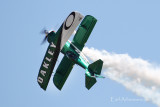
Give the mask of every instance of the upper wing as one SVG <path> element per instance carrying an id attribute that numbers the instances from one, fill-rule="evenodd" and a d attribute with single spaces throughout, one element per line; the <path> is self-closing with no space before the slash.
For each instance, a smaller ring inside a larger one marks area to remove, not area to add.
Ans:
<path id="1" fill-rule="evenodd" d="M 86 16 L 85 17 L 81 23 L 77 31 L 77 32 L 74 37 L 72 43 L 73 44 L 74 44 L 81 52 L 90 35 L 97 21 L 97 19 L 92 16 L 88 15 Z"/>
<path id="2" fill-rule="evenodd" d="M 72 12 L 66 19 L 61 26 L 57 32 L 55 36 L 56 37 L 51 37 L 49 40 L 50 45 L 49 46 L 46 53 L 44 58 L 40 69 L 39 72 L 37 79 L 37 80 L 39 84 L 42 89 L 46 90 L 47 86 L 49 81 L 55 65 L 61 49 L 62 49 L 64 45 L 68 40 L 69 38 L 72 34 L 82 19 L 83 17 L 80 13 L 76 12 Z"/>
<path id="3" fill-rule="evenodd" d="M 49 45 L 44 58 L 40 68 L 39 73 L 37 79 L 38 83 L 42 89 L 46 90 L 47 86 L 49 81 L 55 65 L 60 52 L 60 45 L 61 37 L 60 35 L 58 39 L 55 43 L 55 45 L 52 41 L 50 44 L 51 45 Z"/>
<path id="4" fill-rule="evenodd" d="M 53 81 L 56 87 L 60 90 L 61 90 L 63 86 L 71 71 L 75 63 L 70 60 L 65 56 L 64 56 L 59 66 L 58 65 L 58 69 L 57 69 L 53 79 Z"/>
<path id="5" fill-rule="evenodd" d="M 72 12 L 66 19 L 62 25 L 61 28 L 62 26 L 62 30 L 60 30 L 61 36 L 62 37 L 61 42 L 61 50 L 65 44 L 73 33 L 76 28 L 79 24 L 83 17 L 84 16 L 77 12 Z"/>

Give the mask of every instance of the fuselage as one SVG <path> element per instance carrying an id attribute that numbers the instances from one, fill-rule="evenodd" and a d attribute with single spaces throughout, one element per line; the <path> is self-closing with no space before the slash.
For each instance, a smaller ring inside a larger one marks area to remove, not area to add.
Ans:
<path id="1" fill-rule="evenodd" d="M 61 51 L 61 53 L 62 53 L 68 57 L 69 59 L 73 61 L 80 66 L 85 69 L 87 69 L 89 65 L 89 61 L 88 63 L 83 57 L 82 55 L 81 57 L 81 54 L 68 40 Z"/>
<path id="2" fill-rule="evenodd" d="M 88 67 L 90 63 L 89 62 L 86 58 L 81 52 L 82 51 L 80 51 L 69 41 L 67 41 L 61 51 L 61 53 L 65 55 L 66 56 L 76 64 L 77 64 L 86 70 L 85 74 L 86 72 L 86 76 L 87 75 L 91 77 L 94 75 L 90 72 L 89 73 Z M 48 41 L 49 43 L 53 43 L 54 44 L 57 39 L 55 33 L 56 32 L 50 32 L 48 36 Z"/>
<path id="3" fill-rule="evenodd" d="M 63 53 L 65 55 L 71 60 L 86 70 L 85 74 L 90 77 L 93 77 L 93 74 L 91 72 L 90 73 L 88 69 L 89 63 L 84 55 L 82 54 L 81 53 L 77 48 L 76 50 L 76 47 L 68 41 L 67 41 L 62 50 L 61 49 L 61 53 Z"/>

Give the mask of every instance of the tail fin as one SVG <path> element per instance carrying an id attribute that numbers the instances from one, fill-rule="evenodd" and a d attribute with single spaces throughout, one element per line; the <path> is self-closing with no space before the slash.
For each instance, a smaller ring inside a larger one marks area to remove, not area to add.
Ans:
<path id="1" fill-rule="evenodd" d="M 90 64 L 88 68 L 90 68 L 88 69 L 92 71 L 90 72 L 92 72 L 99 75 L 101 74 L 102 67 L 103 65 L 103 61 L 100 59 L 94 62 L 95 63 Z"/>
<path id="2" fill-rule="evenodd" d="M 89 65 L 88 69 L 90 73 L 92 73 L 96 74 L 97 77 L 102 78 L 104 77 L 102 76 L 100 76 L 103 64 L 103 61 L 100 59 L 98 60 L 93 63 Z M 85 75 L 85 85 L 88 90 L 97 82 L 96 79 L 96 78 Z"/>

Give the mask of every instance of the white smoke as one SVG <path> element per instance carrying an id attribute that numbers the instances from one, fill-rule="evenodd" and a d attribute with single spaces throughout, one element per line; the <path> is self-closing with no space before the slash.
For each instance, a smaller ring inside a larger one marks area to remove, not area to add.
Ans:
<path id="1" fill-rule="evenodd" d="M 99 59 L 101 59 L 104 61 L 103 66 L 104 75 L 109 78 L 118 82 L 125 86 L 125 87 L 135 93 L 139 96 L 144 97 L 144 98 L 146 101 L 150 101 L 156 104 L 160 107 L 160 66 L 157 66 L 146 61 L 140 58 L 133 58 L 131 57 L 127 54 L 120 54 L 110 53 L 104 50 L 100 51 L 93 48 L 89 48 L 85 47 L 82 52 L 92 60 L 95 61 Z"/>

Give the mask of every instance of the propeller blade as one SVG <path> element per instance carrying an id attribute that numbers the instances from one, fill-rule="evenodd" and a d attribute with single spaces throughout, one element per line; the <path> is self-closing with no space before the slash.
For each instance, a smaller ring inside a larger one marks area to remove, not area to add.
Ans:
<path id="1" fill-rule="evenodd" d="M 48 37 L 46 36 L 43 40 L 41 44 L 41 45 L 45 43 Z"/>
<path id="2" fill-rule="evenodd" d="M 41 31 L 40 33 L 43 34 L 45 34 L 45 37 L 42 42 L 41 45 L 45 43 L 48 37 L 49 32 L 50 31 L 46 30 L 45 26 Z"/>
<path id="3" fill-rule="evenodd" d="M 42 34 L 46 34 L 47 35 L 49 33 L 47 29 L 46 31 L 46 28 L 43 28 L 40 33 Z"/>

